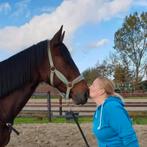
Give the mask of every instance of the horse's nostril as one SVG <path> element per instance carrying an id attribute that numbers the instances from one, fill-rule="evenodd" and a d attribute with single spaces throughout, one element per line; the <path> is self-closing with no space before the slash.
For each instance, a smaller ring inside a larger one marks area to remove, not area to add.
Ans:
<path id="1" fill-rule="evenodd" d="M 87 98 L 89 97 L 89 91 L 86 91 L 84 96 Z"/>

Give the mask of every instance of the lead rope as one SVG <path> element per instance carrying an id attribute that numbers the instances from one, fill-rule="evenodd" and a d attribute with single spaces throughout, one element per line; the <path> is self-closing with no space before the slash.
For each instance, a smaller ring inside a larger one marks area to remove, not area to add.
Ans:
<path id="1" fill-rule="evenodd" d="M 72 107 L 70 100 L 69 99 L 67 100 L 66 98 L 65 103 L 66 101 L 68 108 L 69 106 L 69 112 L 72 117 L 73 117 L 74 121 L 76 124 L 83 138 L 86 145 L 86 147 L 90 147 L 90 145 L 89 145 L 87 140 L 82 130 L 82 128 L 81 128 L 77 118 L 76 117 L 73 111 L 72 112 L 72 108 L 71 105 Z"/>
<path id="2" fill-rule="evenodd" d="M 18 135 L 20 134 L 12 125 L 11 123 L 6 123 L 6 125 L 9 129 L 13 131 Z"/>
<path id="3" fill-rule="evenodd" d="M 72 115 L 75 122 L 84 140 L 87 147 L 90 147 L 86 138 L 80 126 L 78 121 L 75 116 L 73 111 L 70 111 L 71 115 Z"/>
<path id="4" fill-rule="evenodd" d="M 13 132 L 17 134 L 17 135 L 21 134 L 14 128 L 12 123 L 6 123 L 0 120 L 0 124 L 3 126 L 4 126 L 8 127 L 10 131 L 15 131 Z"/>

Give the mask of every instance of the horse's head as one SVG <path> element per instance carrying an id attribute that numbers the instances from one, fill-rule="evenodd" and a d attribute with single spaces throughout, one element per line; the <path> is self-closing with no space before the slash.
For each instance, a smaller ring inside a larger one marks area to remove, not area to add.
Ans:
<path id="1" fill-rule="evenodd" d="M 87 101 L 89 94 L 88 87 L 86 82 L 80 74 L 80 73 L 71 56 L 67 48 L 63 43 L 64 33 L 65 33 L 64 31 L 62 35 L 62 26 L 60 29 L 54 36 L 50 41 L 49 44 L 48 52 L 50 68 L 50 84 L 55 87 L 61 92 L 65 94 L 67 98 L 69 97 L 73 99 L 73 101 L 77 104 L 85 104 Z"/>

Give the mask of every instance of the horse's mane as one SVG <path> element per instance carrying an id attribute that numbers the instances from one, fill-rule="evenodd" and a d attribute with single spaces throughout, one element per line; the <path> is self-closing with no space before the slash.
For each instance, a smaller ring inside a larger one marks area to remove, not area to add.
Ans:
<path id="1" fill-rule="evenodd" d="M 71 68 L 73 68 L 77 71 L 79 71 L 76 65 L 73 60 L 69 51 L 66 46 L 62 43 L 61 45 L 60 43 L 60 47 L 61 53 L 64 58 L 65 59 L 66 59 L 69 65 L 73 67 Z"/>
<path id="2" fill-rule="evenodd" d="M 33 76 L 32 73 L 35 68 L 39 67 L 39 65 L 40 65 L 47 54 L 48 41 L 47 40 L 41 42 L 26 49 L 25 50 L 20 52 L 15 55 L 4 61 L 0 62 L 0 98 L 7 95 L 11 92 L 20 87 L 26 83 L 31 81 Z"/>

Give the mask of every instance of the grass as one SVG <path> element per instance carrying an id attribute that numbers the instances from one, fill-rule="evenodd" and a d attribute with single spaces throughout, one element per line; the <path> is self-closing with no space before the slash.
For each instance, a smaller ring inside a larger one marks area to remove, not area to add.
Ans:
<path id="1" fill-rule="evenodd" d="M 48 118 L 41 118 L 41 119 L 36 117 L 30 118 L 32 117 L 19 117 L 15 119 L 15 124 L 23 124 L 23 123 L 27 124 L 32 123 L 36 123 L 37 125 L 37 123 L 41 124 L 45 123 L 49 123 L 49 119 L 48 121 Z M 68 121 L 64 120 L 66 119 L 62 117 L 60 118 L 52 118 L 51 122 L 50 123 L 66 123 Z"/>
<path id="2" fill-rule="evenodd" d="M 47 99 L 48 97 L 48 95 L 46 94 L 44 95 L 35 95 L 31 96 L 31 99 Z M 51 96 L 52 99 L 59 99 L 59 96 Z"/>
<path id="3" fill-rule="evenodd" d="M 40 123 L 38 124 L 48 123 L 49 123 L 49 122 L 47 118 L 43 118 L 31 117 L 33 118 L 29 117 L 17 117 L 15 120 L 15 124 L 25 124 L 23 123 L 28 124 L 32 123 L 31 124 L 33 123 L 34 124 Z M 138 124 L 147 125 L 147 118 L 145 117 L 135 117 L 137 118 L 133 118 L 133 124 Z M 52 121 L 50 123 L 74 123 L 74 121 L 68 121 L 63 117 L 59 117 L 61 118 L 52 118 Z M 79 123 L 92 123 L 92 117 L 81 117 L 78 119 Z"/>
<path id="4" fill-rule="evenodd" d="M 23 123 L 27 124 L 32 123 L 30 124 L 35 123 L 48 123 L 48 119 L 46 118 L 40 119 L 36 117 L 18 117 L 16 118 L 14 123 L 17 124 L 25 124 Z"/>
<path id="5" fill-rule="evenodd" d="M 135 117 L 137 118 L 133 118 L 133 124 L 136 124 L 147 125 L 147 118 L 145 117 Z"/>

